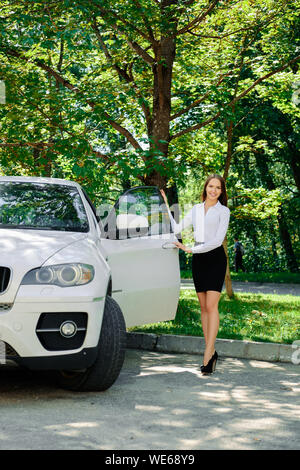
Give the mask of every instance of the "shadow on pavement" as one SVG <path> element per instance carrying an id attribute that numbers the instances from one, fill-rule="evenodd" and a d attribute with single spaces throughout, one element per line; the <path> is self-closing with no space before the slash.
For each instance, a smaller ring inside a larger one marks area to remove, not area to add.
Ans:
<path id="1" fill-rule="evenodd" d="M 299 427 L 299 365 L 272 363 L 225 358 L 218 361 L 216 374 L 202 377 L 199 366 L 202 356 L 182 354 L 164 354 L 146 351 L 127 350 L 124 367 L 116 383 L 107 392 L 79 393 L 58 389 L 49 373 L 28 373 L 18 369 L 8 370 L 0 369 L 0 398 L 1 416 L 0 449 L 150 449 L 158 450 L 169 449 L 184 450 L 209 449 L 299 449 L 298 435 Z"/>

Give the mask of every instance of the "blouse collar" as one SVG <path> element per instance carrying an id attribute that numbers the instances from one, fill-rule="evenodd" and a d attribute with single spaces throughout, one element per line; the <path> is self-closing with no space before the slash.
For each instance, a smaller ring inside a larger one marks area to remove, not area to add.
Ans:
<path id="1" fill-rule="evenodd" d="M 209 207 L 209 209 L 215 208 L 219 210 L 222 209 L 222 205 L 219 200 L 218 200 L 216 204 L 212 206 Z M 204 207 L 205 201 L 201 204 L 203 204 Z"/>

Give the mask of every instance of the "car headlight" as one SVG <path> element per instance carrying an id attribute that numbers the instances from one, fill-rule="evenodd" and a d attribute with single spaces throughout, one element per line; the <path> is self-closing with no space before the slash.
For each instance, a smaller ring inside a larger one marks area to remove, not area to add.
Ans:
<path id="1" fill-rule="evenodd" d="M 30 271 L 25 275 L 20 285 L 26 285 L 47 284 L 56 285 L 62 287 L 68 287 L 87 284 L 89 282 L 94 278 L 94 268 L 90 265 L 78 263 L 74 263 L 70 264 L 64 264 L 41 267 Z"/>

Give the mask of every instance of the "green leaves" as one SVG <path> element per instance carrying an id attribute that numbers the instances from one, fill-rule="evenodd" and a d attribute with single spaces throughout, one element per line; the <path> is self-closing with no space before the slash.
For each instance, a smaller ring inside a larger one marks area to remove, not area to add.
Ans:
<path id="1" fill-rule="evenodd" d="M 164 179 L 183 187 L 190 172 L 197 172 L 200 177 L 210 171 L 224 172 L 228 126 L 234 125 L 234 153 L 242 159 L 253 158 L 254 152 L 264 152 L 270 158 L 277 153 L 264 136 L 255 137 L 258 126 L 267 127 L 266 119 L 262 123 L 259 102 L 272 101 L 275 107 L 295 121 L 299 112 L 292 101 L 293 85 L 299 78 L 299 70 L 289 68 L 248 90 L 258 80 L 297 53 L 299 18 L 295 7 L 285 0 L 210 2 L 203 0 L 188 2 L 181 0 L 170 2 L 157 2 L 145 0 L 88 0 L 52 2 L 23 0 L 19 2 L 1 1 L 0 36 L 1 79 L 6 80 L 8 99 L 5 108 L 0 108 L 1 144 L 22 142 L 20 147 L 0 147 L 1 158 L 22 165 L 21 171 L 44 171 L 44 165 L 51 160 L 53 174 L 65 176 L 73 169 L 75 177 L 86 178 L 97 186 L 105 173 L 114 180 L 128 178 L 133 182 L 141 181 L 153 171 L 162 174 Z M 260 187 L 262 183 L 253 176 L 253 181 L 244 181 L 244 188 Z M 267 199 L 276 205 L 271 196 L 261 194 L 261 201 L 266 201 L 263 213 L 270 214 Z M 233 161 L 233 187 L 236 173 L 240 173 L 239 163 Z M 239 216 L 252 216 L 249 209 Z M 243 167 L 242 174 L 246 180 L 246 171 Z M 254 198 L 251 204 L 261 204 Z M 234 102 L 245 91 L 245 96 Z M 243 193 L 246 199 L 253 196 Z"/>
<path id="2" fill-rule="evenodd" d="M 285 197 L 281 193 L 279 188 L 272 191 L 269 191 L 262 187 L 248 188 L 242 187 L 242 184 L 236 184 L 235 189 L 235 194 L 233 198 L 233 206 L 232 215 L 237 218 L 242 218 L 256 220 L 254 219 L 263 220 L 277 215 L 280 206 L 285 201 Z"/>

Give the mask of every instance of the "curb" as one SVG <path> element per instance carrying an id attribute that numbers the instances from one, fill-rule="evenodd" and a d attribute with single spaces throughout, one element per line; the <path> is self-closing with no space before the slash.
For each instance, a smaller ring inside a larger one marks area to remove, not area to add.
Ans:
<path id="1" fill-rule="evenodd" d="M 281 362 L 288 363 L 292 362 L 292 355 L 295 350 L 292 345 L 288 344 L 267 343 L 246 341 L 242 340 L 220 339 L 216 339 L 216 348 L 220 356 L 235 358 L 250 359 L 273 362 Z M 148 333 L 143 333 L 131 332 L 127 334 L 127 349 L 139 349 L 151 351 L 170 353 L 203 354 L 205 347 L 204 338 L 195 336 L 159 335 Z"/>

